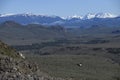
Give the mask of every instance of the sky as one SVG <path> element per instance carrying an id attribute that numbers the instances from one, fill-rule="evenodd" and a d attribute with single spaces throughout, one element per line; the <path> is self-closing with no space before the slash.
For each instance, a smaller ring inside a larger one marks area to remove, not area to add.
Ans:
<path id="1" fill-rule="evenodd" d="M 119 3 L 120 5 L 120 0 L 0 0 L 0 14 L 7 14 L 11 13 L 15 14 L 28 13 L 38 14 L 51 15 L 55 15 L 63 17 L 67 16 L 78 15 L 79 15 L 83 16 L 89 13 L 106 13 L 106 12 L 118 15 L 120 15 L 120 8 Z"/>

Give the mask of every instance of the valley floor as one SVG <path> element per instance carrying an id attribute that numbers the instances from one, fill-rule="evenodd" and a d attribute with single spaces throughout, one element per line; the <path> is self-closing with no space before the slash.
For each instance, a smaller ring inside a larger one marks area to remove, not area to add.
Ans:
<path id="1" fill-rule="evenodd" d="M 46 73 L 47 73 L 52 76 L 56 77 L 60 77 L 65 79 L 76 80 L 120 80 L 120 65 L 116 63 L 115 63 L 111 60 L 108 58 L 101 57 L 97 56 L 89 55 L 49 55 L 45 56 L 35 55 L 31 55 L 33 56 L 29 55 L 29 56 L 27 55 L 28 57 L 27 58 L 31 61 L 32 61 L 36 62 L 39 66 L 40 70 Z"/>

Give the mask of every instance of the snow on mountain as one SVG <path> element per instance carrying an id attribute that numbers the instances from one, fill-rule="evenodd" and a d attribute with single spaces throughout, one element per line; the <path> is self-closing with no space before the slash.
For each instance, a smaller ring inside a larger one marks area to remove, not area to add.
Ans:
<path id="1" fill-rule="evenodd" d="M 16 14 L 0 14 L 0 17 L 6 17 L 11 16 Z"/>
<path id="2" fill-rule="evenodd" d="M 108 13 L 100 13 L 94 14 L 88 13 L 90 14 L 85 15 L 83 19 L 87 19 L 98 18 L 114 18 L 118 16 L 116 15 L 115 15 Z"/>
<path id="3" fill-rule="evenodd" d="M 84 17 L 80 16 L 79 16 L 75 14 L 74 16 L 69 16 L 65 19 L 69 20 L 74 18 L 78 19 L 82 19 Z"/>
<path id="4" fill-rule="evenodd" d="M 32 16 L 34 14 L 26 14 L 28 13 L 22 14 L 13 14 L 9 13 L 11 14 L 1 14 L 0 17 L 4 17 L 15 16 Z"/>
<path id="5" fill-rule="evenodd" d="M 94 14 L 90 13 L 84 16 L 85 17 L 76 15 L 72 16 L 69 16 L 65 18 L 66 17 L 61 17 L 53 15 L 52 16 L 46 15 L 38 15 L 30 13 L 24 13 L 22 14 L 0 14 L 0 17 L 6 17 L 13 16 L 17 16 L 30 17 L 47 17 L 54 18 L 58 18 L 58 17 L 65 20 L 65 19 L 69 20 L 74 18 L 75 20 L 75 18 L 78 19 L 86 19 L 99 18 L 113 18 L 118 16 L 108 13 L 100 13 Z"/>
<path id="6" fill-rule="evenodd" d="M 53 16 L 45 15 L 38 15 L 30 13 L 24 13 L 22 14 L 0 14 L 0 23 L 11 20 L 12 21 L 16 21 L 17 23 L 24 24 L 36 23 L 37 24 L 49 24 L 47 25 L 52 24 L 73 24 L 74 22 L 74 25 L 79 24 L 81 22 L 86 21 L 93 18 L 114 18 L 118 16 L 109 13 L 105 13 L 91 14 L 91 13 L 84 16 L 85 17 L 76 15 L 73 16 L 71 16 L 64 18 L 66 17 L 62 17 L 51 15 Z"/>
<path id="7" fill-rule="evenodd" d="M 16 14 L 17 17 L 17 15 L 22 16 L 26 16 L 26 17 L 30 16 L 28 17 L 32 16 L 36 16 L 37 18 L 37 16 L 44 17 L 53 17 L 51 16 L 41 14 L 37 14 L 29 13 L 23 13 L 21 14 Z"/>
<path id="8" fill-rule="evenodd" d="M 94 16 L 97 18 L 113 18 L 118 16 L 108 13 L 99 13 Z"/>
<path id="9" fill-rule="evenodd" d="M 9 21 L 10 20 L 15 21 L 22 24 L 28 24 L 33 23 L 46 24 L 44 23 L 48 24 L 53 23 L 57 21 L 63 20 L 61 17 L 52 15 L 53 16 L 45 15 L 38 15 L 30 13 L 24 13 L 22 14 L 4 14 L 0 15 L 0 24 L 2 22 Z"/>
<path id="10" fill-rule="evenodd" d="M 90 14 L 85 15 L 83 19 L 91 19 L 96 17 L 96 15 L 95 14 L 89 13 Z"/>
<path id="11" fill-rule="evenodd" d="M 30 13 L 24 13 L 22 14 L 0 14 L 0 17 L 6 17 L 13 16 L 17 16 L 30 17 L 46 17 L 57 18 L 59 16 L 52 15 L 48 16 L 50 15 L 38 15 Z"/>

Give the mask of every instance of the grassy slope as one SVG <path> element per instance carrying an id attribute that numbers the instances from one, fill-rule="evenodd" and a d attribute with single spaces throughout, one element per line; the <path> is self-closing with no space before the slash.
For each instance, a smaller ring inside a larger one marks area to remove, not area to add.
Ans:
<path id="1" fill-rule="evenodd" d="M 120 76 L 120 67 L 117 63 L 113 63 L 110 59 L 96 56 L 78 55 L 62 55 L 60 56 L 56 55 L 53 55 L 49 56 L 39 56 L 27 57 L 31 60 L 34 61 L 39 64 L 39 66 L 42 71 L 47 73 L 53 76 L 65 78 L 72 78 L 74 80 L 118 80 L 120 79 L 119 74 Z M 81 67 L 77 66 L 77 64 L 78 64 L 81 63 L 84 65 Z"/>
<path id="2" fill-rule="evenodd" d="M 14 58 L 21 58 L 20 55 L 17 54 L 16 50 L 10 47 L 6 44 L 5 44 L 0 41 L 0 55 L 3 55 L 8 56 Z"/>

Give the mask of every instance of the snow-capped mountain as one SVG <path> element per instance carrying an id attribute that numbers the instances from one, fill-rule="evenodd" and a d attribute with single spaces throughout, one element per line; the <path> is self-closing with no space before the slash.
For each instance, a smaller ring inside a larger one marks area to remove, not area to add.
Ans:
<path id="1" fill-rule="evenodd" d="M 11 14 L 13 15 L 9 14 L 4 14 L 0 15 L 0 24 L 2 22 L 12 20 L 10 21 L 15 21 L 22 24 L 27 24 L 34 23 L 45 24 L 49 24 L 57 21 L 64 20 L 60 17 L 58 16 L 54 16 L 40 15 L 30 14 L 26 13 L 28 14 L 13 14 L 15 15 Z"/>
<path id="2" fill-rule="evenodd" d="M 86 15 L 82 18 L 85 19 L 91 19 L 96 17 L 96 14 L 95 14 L 90 13 Z"/>
<path id="3" fill-rule="evenodd" d="M 15 14 L 0 14 L 0 17 L 6 17 L 14 15 Z"/>
<path id="4" fill-rule="evenodd" d="M 115 15 L 108 13 L 100 13 L 94 14 L 90 13 L 86 15 L 82 18 L 84 19 L 88 19 L 97 18 L 114 18 L 118 16 L 116 15 Z"/>
<path id="5" fill-rule="evenodd" d="M 40 15 L 37 15 L 29 13 L 24 13 L 26 14 L 1 14 L 0 17 L 0 23 L 7 21 L 14 21 L 21 24 L 29 24 L 33 23 L 36 24 L 51 25 L 56 25 L 56 24 L 69 27 L 82 27 L 86 26 L 84 27 L 89 27 L 93 25 L 97 25 L 99 24 L 112 26 L 112 25 L 120 23 L 120 17 L 117 16 L 109 13 L 102 13 L 92 14 L 88 14 L 83 17 L 84 16 L 73 15 L 75 16 L 70 16 L 66 18 L 61 17 L 57 16 Z"/>
<path id="6" fill-rule="evenodd" d="M 94 16 L 97 18 L 113 18 L 118 16 L 108 13 L 99 13 Z"/>
<path id="7" fill-rule="evenodd" d="M 68 18 L 63 18 L 68 20 L 73 19 L 82 19 L 84 17 L 80 16 L 79 16 L 75 14 L 76 15 L 70 16 L 66 17 Z"/>
<path id="8" fill-rule="evenodd" d="M 36 17 L 34 16 L 39 17 L 50 17 L 55 18 L 59 16 L 51 15 L 52 16 L 44 15 L 40 15 L 29 13 L 24 13 L 22 14 L 0 14 L 0 17 L 6 17 L 17 16 L 30 17 Z"/>
<path id="9" fill-rule="evenodd" d="M 0 14 L 0 18 L 13 17 L 19 17 L 17 16 L 21 17 L 25 17 L 29 18 L 27 17 L 31 18 L 29 17 L 34 18 L 41 18 L 39 17 L 48 18 L 58 18 L 66 20 L 75 19 L 85 19 L 83 20 L 87 19 L 98 18 L 114 18 L 118 16 L 108 13 L 98 13 L 96 14 L 90 13 L 84 16 L 75 15 L 66 17 L 65 19 L 65 17 L 61 17 L 53 15 L 52 16 L 44 15 L 38 15 L 30 13 L 24 13 L 22 14 Z"/>

